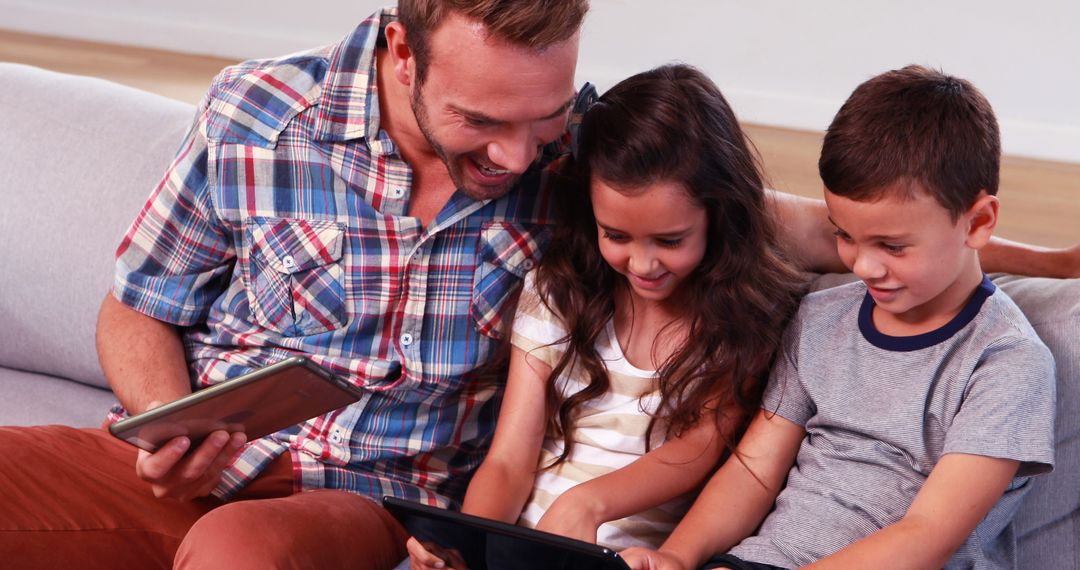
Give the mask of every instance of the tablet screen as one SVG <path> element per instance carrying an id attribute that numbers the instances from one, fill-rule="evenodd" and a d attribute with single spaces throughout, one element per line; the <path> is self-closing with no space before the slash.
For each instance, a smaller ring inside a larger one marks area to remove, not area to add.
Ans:
<path id="1" fill-rule="evenodd" d="M 407 530 L 422 543 L 436 545 L 442 549 L 454 551 L 469 570 L 630 570 L 615 551 L 598 545 L 557 535 L 391 497 L 383 497 L 383 503 L 385 508 L 398 519 Z"/>

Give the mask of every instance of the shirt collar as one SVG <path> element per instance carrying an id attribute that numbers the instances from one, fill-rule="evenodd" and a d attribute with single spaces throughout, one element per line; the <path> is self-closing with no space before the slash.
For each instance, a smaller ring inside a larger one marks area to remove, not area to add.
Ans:
<path id="1" fill-rule="evenodd" d="M 341 142 L 365 137 L 373 151 L 379 154 L 394 152 L 395 148 L 386 133 L 380 130 L 376 64 L 377 48 L 385 43 L 384 32 L 386 25 L 397 20 L 397 7 L 383 9 L 364 20 L 340 43 L 332 49 L 323 87 L 315 130 L 315 137 L 320 141 Z"/>
<path id="2" fill-rule="evenodd" d="M 873 345 L 881 349 L 898 352 L 907 352 L 925 349 L 946 341 L 969 324 L 979 313 L 984 303 L 996 291 L 996 287 L 984 273 L 982 280 L 960 312 L 947 323 L 935 330 L 912 336 L 899 337 L 884 334 L 877 329 L 873 322 L 873 309 L 875 304 L 868 291 L 864 296 L 858 319 L 859 328 L 864 338 Z"/>

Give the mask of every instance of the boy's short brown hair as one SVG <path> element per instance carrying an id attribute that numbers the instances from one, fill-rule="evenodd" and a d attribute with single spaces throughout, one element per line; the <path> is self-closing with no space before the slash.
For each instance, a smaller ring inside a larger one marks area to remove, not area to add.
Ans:
<path id="1" fill-rule="evenodd" d="M 589 6 L 588 0 L 398 0 L 399 18 L 406 31 L 406 40 L 415 57 L 417 81 L 422 84 L 430 60 L 429 37 L 449 14 L 454 13 L 482 23 L 491 36 L 527 48 L 540 50 L 570 38 L 579 30 Z"/>
<path id="2" fill-rule="evenodd" d="M 982 190 L 993 196 L 998 190 L 1001 149 L 998 124 L 989 102 L 970 82 L 921 66 L 911 65 L 878 75 L 858 86 L 840 109 L 826 133 L 819 163 L 819 172 L 826 187 L 831 193 L 859 201 L 874 200 L 887 189 L 905 188 L 912 193 L 921 187 L 949 211 L 954 220 L 972 205 Z"/>

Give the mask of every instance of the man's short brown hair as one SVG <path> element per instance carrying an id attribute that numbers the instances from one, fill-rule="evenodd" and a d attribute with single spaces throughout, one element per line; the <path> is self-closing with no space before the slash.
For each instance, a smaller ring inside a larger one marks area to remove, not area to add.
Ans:
<path id="1" fill-rule="evenodd" d="M 819 172 L 826 187 L 831 193 L 859 201 L 873 201 L 887 188 L 905 188 L 911 193 L 920 187 L 934 197 L 956 219 L 973 204 L 982 190 L 993 196 L 998 190 L 1001 149 L 998 124 L 988 100 L 969 82 L 922 66 L 912 65 L 881 74 L 858 86 L 841 108 L 826 133 L 819 163 Z"/>
<path id="2" fill-rule="evenodd" d="M 406 30 L 406 40 L 415 57 L 417 81 L 422 84 L 430 59 L 429 36 L 449 14 L 455 13 L 468 19 L 482 23 L 491 36 L 529 49 L 540 50 L 568 39 L 578 32 L 589 6 L 587 0 L 399 0 L 399 18 Z"/>

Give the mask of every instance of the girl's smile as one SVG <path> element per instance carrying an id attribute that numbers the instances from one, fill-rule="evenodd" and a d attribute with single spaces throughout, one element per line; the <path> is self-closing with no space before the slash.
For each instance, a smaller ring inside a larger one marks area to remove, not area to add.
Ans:
<path id="1" fill-rule="evenodd" d="M 705 255 L 708 223 L 705 208 L 694 200 L 681 184 L 664 181 L 637 188 L 616 188 L 595 177 L 591 184 L 591 197 L 596 220 L 600 253 L 611 267 L 626 278 L 633 295 L 643 300 L 658 302 L 668 300 L 684 281 L 697 267 Z"/>

